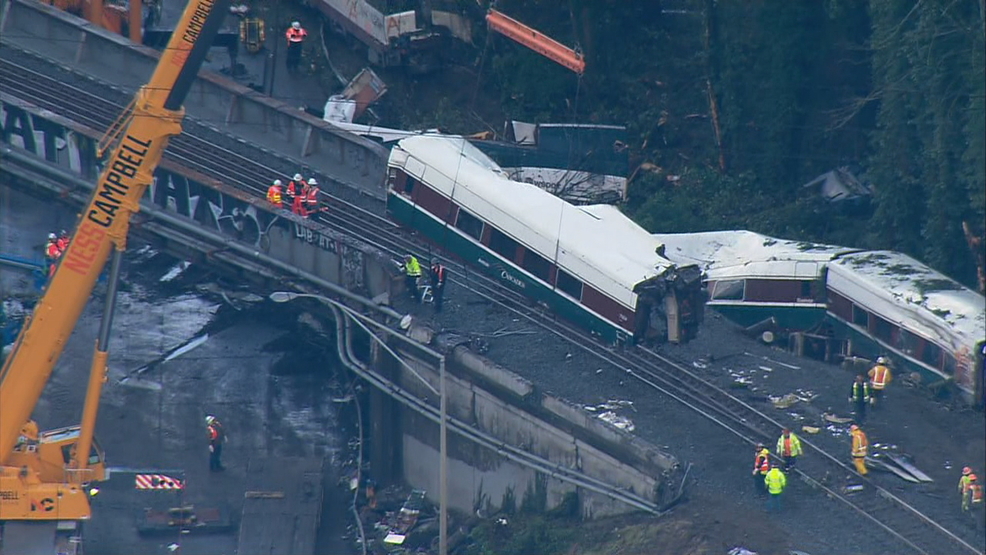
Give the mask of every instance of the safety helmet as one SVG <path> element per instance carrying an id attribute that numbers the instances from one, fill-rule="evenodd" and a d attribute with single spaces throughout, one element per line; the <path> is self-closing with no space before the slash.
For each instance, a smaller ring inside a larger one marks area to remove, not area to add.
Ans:
<path id="1" fill-rule="evenodd" d="M 850 430 L 854 431 L 859 429 L 858 425 L 854 424 L 853 423 L 850 427 Z"/>
<path id="2" fill-rule="evenodd" d="M 207 415 L 205 420 L 207 425 L 209 425 L 213 424 L 216 420 L 217 419 L 213 416 L 211 415 Z"/>
<path id="3" fill-rule="evenodd" d="M 68 232 L 66 230 L 62 229 L 59 234 L 61 236 L 67 236 L 68 234 Z"/>
<path id="4" fill-rule="evenodd" d="M 318 184 L 316 179 L 314 178 L 309 178 L 307 183 L 309 184 L 307 185 L 311 185 L 313 186 Z"/>
<path id="5" fill-rule="evenodd" d="M 300 173 L 296 173 L 293 177 L 293 180 L 298 181 L 302 180 L 303 178 L 301 174 Z"/>
<path id="6" fill-rule="evenodd" d="M 759 441 L 756 445 L 756 449 L 759 450 L 763 449 L 765 447 L 763 443 L 759 443 Z"/>
<path id="7" fill-rule="evenodd" d="M 433 265 L 437 265 L 439 264 L 439 260 L 437 258 L 433 258 L 431 261 L 432 266 Z"/>
<path id="8" fill-rule="evenodd" d="M 57 239 L 57 237 L 55 233 L 49 233 L 48 238 L 48 239 L 53 240 Z"/>
<path id="9" fill-rule="evenodd" d="M 969 481 L 977 481 L 977 476 L 974 474 L 970 474 L 966 477 L 968 477 Z"/>
<path id="10" fill-rule="evenodd" d="M 404 256 L 404 258 L 405 260 L 409 260 L 414 257 L 413 256 L 411 253 L 406 253 Z"/>
<path id="11" fill-rule="evenodd" d="M 293 23 L 292 21 L 291 27 L 294 29 L 300 29 L 301 27 L 300 22 L 296 21 L 294 21 Z"/>
<path id="12" fill-rule="evenodd" d="M 967 466 L 962 469 L 962 474 L 965 475 L 969 475 L 972 473 L 972 469 L 969 467 Z"/>
<path id="13" fill-rule="evenodd" d="M 877 363 L 883 365 L 881 364 L 886 364 L 888 363 L 888 359 L 885 357 L 881 356 L 877 358 Z"/>
<path id="14" fill-rule="evenodd" d="M 281 186 L 282 184 L 281 180 L 279 179 L 275 179 L 273 183 L 273 184 L 277 186 Z"/>

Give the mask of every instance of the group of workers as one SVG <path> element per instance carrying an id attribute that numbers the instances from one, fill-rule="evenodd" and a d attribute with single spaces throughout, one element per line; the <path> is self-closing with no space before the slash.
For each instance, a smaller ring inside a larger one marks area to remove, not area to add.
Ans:
<path id="1" fill-rule="evenodd" d="M 47 241 L 44 250 L 45 258 L 49 268 L 49 278 L 53 275 L 59 258 L 67 249 L 70 242 L 70 238 L 66 230 L 62 230 L 57 236 L 55 233 L 49 233 Z"/>
<path id="2" fill-rule="evenodd" d="M 296 173 L 285 188 L 280 179 L 275 179 L 268 189 L 266 199 L 274 209 L 283 209 L 286 202 L 290 205 L 291 212 L 305 218 L 322 210 L 320 203 L 318 182 L 314 177 L 310 178 L 306 181 L 300 173 Z"/>
<path id="3" fill-rule="evenodd" d="M 853 404 L 854 420 L 857 424 L 864 424 L 866 416 L 867 406 L 877 407 L 878 402 L 882 403 L 887 385 L 893 380 L 888 357 L 879 356 L 875 365 L 868 371 L 868 378 L 862 374 L 857 375 L 851 387 L 849 401 Z"/>
<path id="4" fill-rule="evenodd" d="M 429 271 L 430 284 L 427 288 L 422 286 L 421 281 L 423 274 L 421 264 L 413 254 L 409 253 L 404 256 L 401 267 L 405 273 L 405 285 L 409 295 L 414 302 L 420 303 L 430 300 L 433 304 L 437 314 L 442 311 L 444 292 L 447 279 L 446 269 L 438 259 L 433 259 Z"/>
<path id="5" fill-rule="evenodd" d="M 869 438 L 860 426 L 864 422 L 867 407 L 884 403 L 886 387 L 892 380 L 889 358 L 880 355 L 866 376 L 858 374 L 853 382 L 849 399 L 854 407 L 854 423 L 850 425 L 851 448 L 851 458 L 858 474 L 866 477 L 869 473 L 866 461 L 869 449 Z M 783 467 L 771 464 L 771 452 L 761 443 L 756 444 L 753 474 L 756 491 L 768 494 L 767 511 L 780 510 L 780 498 L 787 485 L 786 473 L 792 469 L 803 452 L 799 438 L 790 429 L 784 429 L 776 445 L 775 454 L 783 463 Z M 967 512 L 983 503 L 983 489 L 969 466 L 963 468 L 958 487 L 962 502 L 962 511 Z"/>

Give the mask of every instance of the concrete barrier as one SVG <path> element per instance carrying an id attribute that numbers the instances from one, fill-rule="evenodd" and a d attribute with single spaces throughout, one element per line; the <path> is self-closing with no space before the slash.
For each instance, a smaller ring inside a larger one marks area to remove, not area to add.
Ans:
<path id="1" fill-rule="evenodd" d="M 202 244 L 210 256 L 216 256 L 215 251 L 230 250 L 254 259 L 253 264 L 280 266 L 272 272 L 340 286 L 348 292 L 384 303 L 388 301 L 397 271 L 387 254 L 353 237 L 336 232 L 318 223 L 303 219 L 285 210 L 272 210 L 266 201 L 163 159 L 141 204 L 141 213 L 161 221 L 161 226 L 175 228 L 183 225 L 210 239 Z M 0 139 L 6 159 L 31 158 L 48 168 L 47 173 L 58 176 L 51 185 L 59 197 L 77 205 L 87 201 L 100 169 L 95 149 L 101 133 L 0 92 Z"/>
<path id="2" fill-rule="evenodd" d="M 229 133 L 271 151 L 298 161 L 299 165 L 308 166 L 344 185 L 349 186 L 381 199 L 385 197 L 385 174 L 388 151 L 379 145 L 362 137 L 342 131 L 302 111 L 210 72 L 201 71 L 185 102 L 186 114 L 222 132 Z M 135 91 L 147 82 L 159 58 L 159 53 L 55 8 L 29 0 L 0 0 L 0 43 L 37 54 L 52 61 L 129 91 Z"/>

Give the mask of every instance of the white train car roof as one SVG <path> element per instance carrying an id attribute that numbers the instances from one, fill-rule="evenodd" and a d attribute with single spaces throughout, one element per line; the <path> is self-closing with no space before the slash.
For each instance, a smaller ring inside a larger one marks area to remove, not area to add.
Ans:
<path id="1" fill-rule="evenodd" d="M 402 139 L 392 151 L 389 164 L 403 168 L 406 172 L 453 199 L 462 207 L 501 230 L 566 270 L 628 306 L 635 306 L 633 287 L 644 280 L 663 274 L 672 267 L 671 262 L 655 253 L 662 243 L 611 205 L 575 206 L 533 185 L 509 180 L 501 169 L 481 151 L 463 138 L 424 135 Z"/>
<path id="2" fill-rule="evenodd" d="M 812 279 L 819 277 L 826 264 L 841 255 L 860 251 L 849 248 L 808 242 L 779 239 L 746 230 L 732 230 L 694 233 L 658 234 L 653 235 L 666 245 L 665 256 L 677 264 L 697 264 L 705 271 L 709 280 L 749 278 Z"/>
<path id="3" fill-rule="evenodd" d="M 847 255 L 830 263 L 828 273 L 828 287 L 891 322 L 955 349 L 975 345 L 986 338 L 986 298 L 912 258 L 903 254 L 889 251 L 869 251 Z"/>

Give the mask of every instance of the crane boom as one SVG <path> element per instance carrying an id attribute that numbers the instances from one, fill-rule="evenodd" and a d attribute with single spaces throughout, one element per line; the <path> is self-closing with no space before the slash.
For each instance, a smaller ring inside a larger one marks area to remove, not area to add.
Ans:
<path id="1" fill-rule="evenodd" d="M 45 436 L 31 449 L 21 447 L 38 428 L 28 421 L 58 360 L 86 304 L 113 248 L 119 253 L 125 249 L 130 216 L 136 211 L 170 138 L 181 133 L 182 104 L 228 11 L 229 0 L 190 0 L 149 82 L 137 92 L 132 103 L 107 134 L 112 150 L 87 208 L 83 211 L 71 241 L 33 314 L 23 327 L 13 349 L 0 371 L 0 481 L 0 510 L 6 519 L 88 518 L 88 502 L 78 486 L 93 477 L 73 479 L 63 463 L 58 470 L 44 454 Z M 105 374 L 107 331 L 97 344 L 80 431 L 71 436 L 72 461 L 85 470 L 89 455 L 98 397 Z M 46 499 L 51 507 L 39 512 L 38 500 Z M 46 491 L 47 497 L 36 499 L 32 491 Z M 57 438 L 46 436 L 54 444 Z"/>

